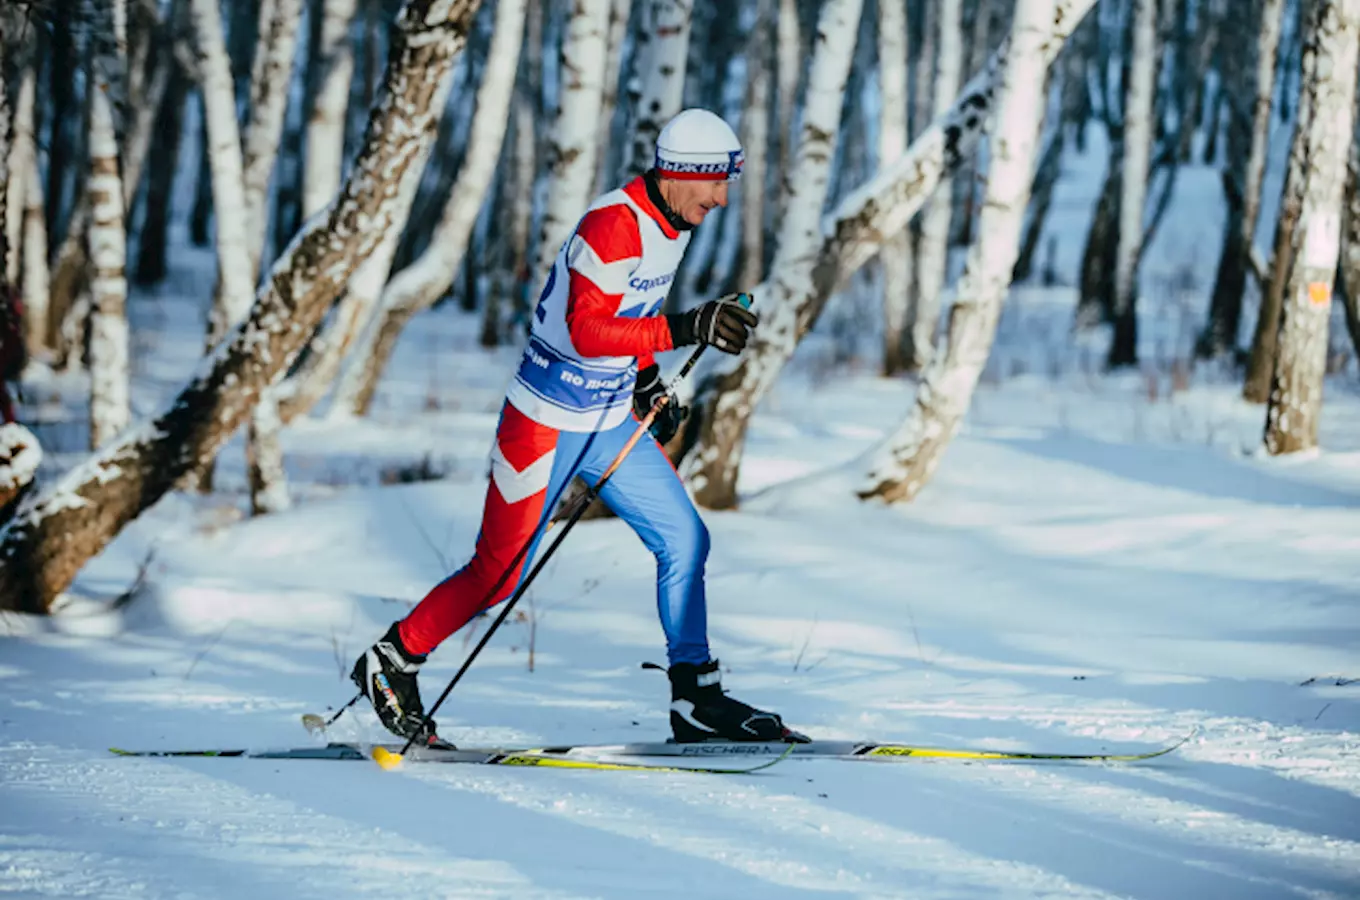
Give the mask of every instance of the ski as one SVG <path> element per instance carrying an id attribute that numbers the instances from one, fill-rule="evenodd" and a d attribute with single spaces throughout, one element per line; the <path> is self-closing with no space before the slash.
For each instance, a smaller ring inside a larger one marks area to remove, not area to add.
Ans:
<path id="1" fill-rule="evenodd" d="M 131 750 L 113 747 L 109 751 L 120 757 L 233 758 L 292 760 L 378 761 L 384 768 L 393 768 L 399 762 L 463 764 L 615 771 L 672 772 L 724 775 L 748 774 L 766 769 L 786 759 L 795 745 L 783 744 L 784 750 L 752 765 L 737 766 L 685 765 L 571 757 L 538 749 L 441 748 L 413 747 L 403 756 L 399 755 L 402 744 L 378 745 L 368 749 L 359 744 L 334 742 L 323 746 L 266 750 L 229 749 L 175 750 Z"/>
<path id="2" fill-rule="evenodd" d="M 710 758 L 721 757 L 755 758 L 768 756 L 896 761 L 912 758 L 952 759 L 978 761 L 1135 762 L 1154 759 L 1172 753 L 1193 738 L 1199 729 L 1195 728 L 1183 737 L 1165 746 L 1137 753 L 1049 753 L 991 750 L 976 748 L 942 748 L 890 742 L 819 740 L 792 745 L 782 742 L 740 742 L 718 741 L 695 743 L 677 743 L 673 741 L 612 744 L 555 745 L 528 751 L 483 749 L 479 752 L 529 752 L 559 756 L 658 757 Z M 318 736 L 326 734 L 327 720 L 319 715 L 310 713 L 302 715 L 302 723 L 309 733 Z"/>

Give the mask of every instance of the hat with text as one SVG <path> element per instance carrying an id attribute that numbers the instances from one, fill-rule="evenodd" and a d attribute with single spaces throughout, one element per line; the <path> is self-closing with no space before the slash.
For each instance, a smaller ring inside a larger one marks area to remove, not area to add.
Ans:
<path id="1" fill-rule="evenodd" d="M 662 178 L 683 180 L 734 181 L 740 178 L 744 160 L 741 144 L 733 130 L 722 118 L 707 110 L 695 108 L 681 111 L 665 125 L 657 139 L 655 159 L 655 168 Z"/>

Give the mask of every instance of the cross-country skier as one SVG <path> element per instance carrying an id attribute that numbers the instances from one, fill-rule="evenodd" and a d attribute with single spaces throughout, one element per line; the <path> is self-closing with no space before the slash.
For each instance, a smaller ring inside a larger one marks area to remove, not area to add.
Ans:
<path id="1" fill-rule="evenodd" d="M 416 676 L 429 653 L 482 610 L 509 597 L 530 566 L 532 547 L 515 571 L 505 574 L 526 541 L 537 543 L 567 484 L 577 475 L 596 481 L 639 426 L 639 421 L 666 392 L 652 354 L 701 343 L 733 355 L 742 352 L 758 319 L 732 296 L 709 301 L 685 313 L 658 315 L 693 231 L 713 208 L 727 205 L 729 183 L 740 178 L 743 150 L 731 128 L 713 112 L 690 108 L 669 121 L 658 136 L 652 170 L 595 200 L 558 253 L 541 293 L 520 367 L 508 390 L 491 453 L 491 476 L 473 559 L 441 583 L 357 660 L 351 675 L 388 729 L 405 738 L 432 742 L 436 723 L 425 715 Z M 672 700 L 670 718 L 675 740 L 806 741 L 784 726 L 779 716 L 742 703 L 725 694 L 707 643 L 704 571 L 710 544 L 708 531 L 661 447 L 677 430 L 684 413 L 668 404 L 658 415 L 653 438 L 638 442 L 602 489 L 601 497 L 657 557 L 657 607 L 667 643 Z"/>

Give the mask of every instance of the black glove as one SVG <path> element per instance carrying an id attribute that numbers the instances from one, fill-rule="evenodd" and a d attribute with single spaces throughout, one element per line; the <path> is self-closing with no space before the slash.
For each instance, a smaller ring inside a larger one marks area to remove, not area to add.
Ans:
<path id="1" fill-rule="evenodd" d="M 654 364 L 638 373 L 633 399 L 634 410 L 639 421 L 645 418 L 657 401 L 668 392 L 661 378 L 659 367 Z M 658 442 L 664 445 L 675 436 L 688 413 L 688 408 L 679 405 L 673 396 L 670 400 L 657 414 L 653 420 L 650 430 Z"/>
<path id="2" fill-rule="evenodd" d="M 710 301 L 684 313 L 666 315 L 666 319 L 670 329 L 673 346 L 678 347 L 696 344 L 711 345 L 724 352 L 738 355 L 746 346 L 750 333 L 758 323 L 758 317 L 739 303 L 740 294 L 731 294 L 716 300 Z"/>

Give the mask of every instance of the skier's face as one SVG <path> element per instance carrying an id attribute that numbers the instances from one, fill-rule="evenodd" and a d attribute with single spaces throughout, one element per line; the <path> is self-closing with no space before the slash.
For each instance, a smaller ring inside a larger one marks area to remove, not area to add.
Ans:
<path id="1" fill-rule="evenodd" d="M 668 189 L 663 190 L 663 195 L 673 211 L 691 225 L 696 226 L 702 223 L 709 211 L 717 207 L 726 207 L 728 200 L 728 181 L 699 181 L 663 179 L 661 184 Z"/>

